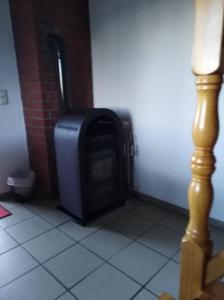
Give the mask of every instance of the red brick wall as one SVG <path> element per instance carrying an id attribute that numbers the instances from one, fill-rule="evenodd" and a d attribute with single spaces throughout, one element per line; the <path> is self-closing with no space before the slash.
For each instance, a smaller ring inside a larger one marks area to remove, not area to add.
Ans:
<path id="1" fill-rule="evenodd" d="M 53 195 L 57 190 L 56 169 L 55 164 L 53 140 L 53 129 L 55 124 L 62 114 L 59 84 L 57 73 L 57 66 L 55 58 L 47 43 L 47 38 L 48 34 L 57 34 L 63 39 L 65 44 L 66 66 L 66 84 L 71 107 L 92 107 L 92 79 L 91 60 L 90 37 L 88 4 L 88 0 L 11 0 L 11 10 L 15 41 L 22 96 L 31 167 L 36 171 L 37 175 L 38 190 L 47 195 Z"/>

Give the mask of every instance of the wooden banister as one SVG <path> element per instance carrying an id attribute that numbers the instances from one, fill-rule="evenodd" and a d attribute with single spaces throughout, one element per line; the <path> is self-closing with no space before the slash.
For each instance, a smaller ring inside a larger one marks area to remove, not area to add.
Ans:
<path id="1" fill-rule="evenodd" d="M 212 243 L 209 236 L 208 221 L 213 198 L 213 189 L 211 179 L 213 173 L 215 169 L 215 158 L 213 154 L 213 150 L 218 136 L 219 123 L 218 114 L 218 98 L 221 87 L 224 68 L 223 34 L 224 14 L 224 0 L 196 0 L 195 26 L 192 64 L 193 68 L 193 72 L 196 76 L 197 96 L 197 107 L 193 127 L 193 140 L 195 147 L 191 162 L 192 178 L 188 193 L 190 217 L 185 236 L 183 237 L 181 249 L 181 268 L 179 300 L 193 300 L 197 299 L 206 300 L 224 300 L 224 284 L 216 280 L 224 273 L 224 251 L 212 258 Z M 171 295 L 163 294 L 160 299 L 172 299 Z"/>
<path id="2" fill-rule="evenodd" d="M 218 134 L 218 108 L 217 110 L 218 97 L 222 81 L 222 75 L 205 75 L 198 76 L 196 81 L 198 96 L 198 101 L 193 130 L 193 139 L 195 146 L 195 150 L 192 157 L 191 170 L 192 168 L 192 181 L 189 188 L 189 198 L 190 220 L 184 237 L 182 243 L 182 260 L 180 286 L 180 300 L 192 300 L 199 297 L 200 292 L 204 286 L 204 281 L 206 274 L 206 265 L 211 256 L 212 250 L 212 245 L 209 238 L 208 219 L 213 197 L 213 190 L 211 182 L 211 177 L 215 167 L 215 159 L 213 153 L 213 148 L 216 142 Z"/>

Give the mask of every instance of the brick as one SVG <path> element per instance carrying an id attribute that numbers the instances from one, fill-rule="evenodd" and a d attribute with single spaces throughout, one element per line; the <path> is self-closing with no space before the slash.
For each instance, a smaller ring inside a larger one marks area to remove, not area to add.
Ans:
<path id="1" fill-rule="evenodd" d="M 24 109 L 24 114 L 26 117 L 27 118 L 44 118 L 44 114 L 45 115 L 43 110 L 39 110 L 31 109 L 27 108 L 29 109 Z"/>
<path id="2" fill-rule="evenodd" d="M 91 60 L 90 37 L 88 10 L 88 0 L 15 0 L 10 1 L 13 27 L 20 79 L 26 127 L 30 160 L 32 165 L 38 176 L 38 183 L 41 191 L 47 195 L 54 193 L 54 188 L 57 184 L 55 158 L 53 139 L 53 130 L 56 123 L 62 114 L 60 89 L 57 71 L 57 62 L 54 55 L 47 45 L 47 37 L 49 33 L 59 34 L 64 40 L 66 47 L 66 85 L 74 107 L 89 107 L 93 105 L 92 98 L 92 79 Z"/>

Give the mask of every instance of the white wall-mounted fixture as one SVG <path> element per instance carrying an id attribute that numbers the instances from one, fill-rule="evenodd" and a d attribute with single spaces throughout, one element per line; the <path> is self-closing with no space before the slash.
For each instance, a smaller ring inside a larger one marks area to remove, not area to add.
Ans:
<path id="1" fill-rule="evenodd" d="M 7 105 L 8 103 L 8 94 L 6 89 L 0 89 L 0 105 Z"/>

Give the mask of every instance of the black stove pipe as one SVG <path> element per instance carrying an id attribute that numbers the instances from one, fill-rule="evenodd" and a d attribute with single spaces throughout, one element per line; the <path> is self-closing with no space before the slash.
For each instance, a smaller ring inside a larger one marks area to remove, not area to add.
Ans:
<path id="1" fill-rule="evenodd" d="M 47 41 L 50 48 L 53 52 L 54 53 L 57 60 L 58 74 L 60 84 L 60 88 L 62 104 L 62 109 L 63 113 L 65 113 L 69 111 L 69 106 L 68 102 L 66 86 L 65 82 L 65 59 L 64 42 L 61 37 L 57 35 L 51 34 L 47 36 Z"/>

